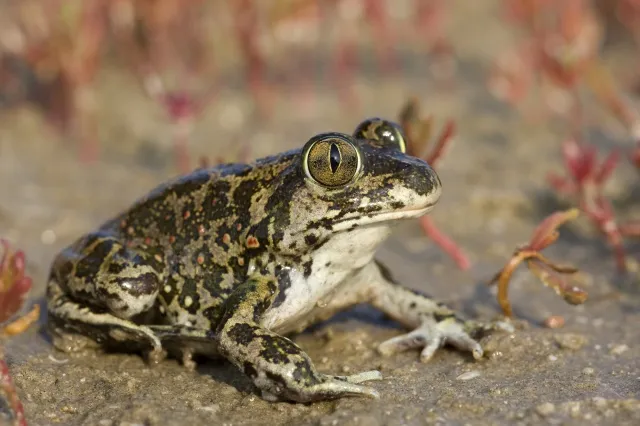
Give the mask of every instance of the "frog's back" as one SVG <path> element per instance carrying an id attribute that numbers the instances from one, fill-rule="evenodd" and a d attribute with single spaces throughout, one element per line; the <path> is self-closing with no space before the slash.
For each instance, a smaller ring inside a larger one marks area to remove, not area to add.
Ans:
<path id="1" fill-rule="evenodd" d="M 199 169 L 187 175 L 176 178 L 155 188 L 114 219 L 105 224 L 102 228 L 117 234 L 123 239 L 134 242 L 139 239 L 144 239 L 159 242 L 164 240 L 174 248 L 178 248 L 192 240 L 200 239 L 205 234 L 211 235 L 211 227 L 226 216 L 234 209 L 235 182 L 251 173 L 252 167 L 246 164 L 225 164 L 216 167 Z"/>
<path id="2" fill-rule="evenodd" d="M 199 169 L 187 175 L 176 178 L 157 187 L 119 216 L 105 224 L 102 229 L 118 234 L 121 238 L 134 242 L 143 239 L 159 242 L 163 242 L 178 250 L 193 241 L 212 238 L 227 239 L 249 224 L 253 195 L 267 187 L 283 168 L 290 164 L 290 159 L 296 152 L 291 152 L 285 155 L 264 158 L 252 164 L 223 164 L 215 167 Z"/>

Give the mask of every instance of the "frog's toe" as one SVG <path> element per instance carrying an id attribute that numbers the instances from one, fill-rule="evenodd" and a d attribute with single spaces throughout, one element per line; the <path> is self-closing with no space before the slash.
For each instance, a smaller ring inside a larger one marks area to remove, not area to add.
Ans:
<path id="1" fill-rule="evenodd" d="M 333 376 L 335 379 L 357 384 L 369 381 L 378 380 L 382 380 L 383 377 L 381 372 L 377 370 L 371 370 L 369 371 L 363 372 L 356 374 L 348 376 Z"/>
<path id="2" fill-rule="evenodd" d="M 448 343 L 456 347 L 461 350 L 471 352 L 475 359 L 480 359 L 483 355 L 484 351 L 479 343 L 471 337 L 466 329 L 465 324 L 452 317 L 439 322 L 431 320 L 423 322 L 421 326 L 407 334 L 395 337 L 384 342 L 378 346 L 378 351 L 384 355 L 388 355 L 414 348 L 422 348 L 420 358 L 422 362 L 427 362 L 431 359 L 438 349 Z"/>
<path id="3" fill-rule="evenodd" d="M 316 383 L 293 388 L 267 387 L 261 388 L 261 395 L 263 399 L 273 402 L 286 400 L 304 403 L 342 398 L 352 396 L 362 396 L 377 399 L 381 396 L 374 388 L 358 384 L 370 380 L 378 380 L 382 377 L 379 371 L 369 371 L 351 376 L 336 376 L 320 374 Z"/>
<path id="4" fill-rule="evenodd" d="M 375 399 L 380 399 L 380 394 L 376 390 L 370 387 L 357 384 L 354 380 L 366 381 L 375 379 L 365 378 L 367 379 L 349 377 L 349 381 L 343 379 L 344 376 L 325 376 L 326 381 L 294 391 L 280 392 L 277 394 L 265 389 L 261 389 L 261 396 L 265 401 L 274 402 L 283 401 L 310 402 L 341 398 L 349 396 L 362 396 Z"/>
<path id="5" fill-rule="evenodd" d="M 474 321 L 470 320 L 465 323 L 465 327 L 472 334 L 482 334 L 496 331 L 500 331 L 509 333 L 513 333 L 515 330 L 514 324 L 508 321 L 501 320 L 486 322 Z"/>
<path id="6" fill-rule="evenodd" d="M 197 367 L 197 363 L 193 360 L 194 352 L 195 351 L 191 348 L 184 348 L 182 351 L 182 358 L 181 356 L 183 366 L 184 366 L 187 371 L 195 371 Z"/>
<path id="7" fill-rule="evenodd" d="M 167 351 L 160 346 L 157 346 L 150 350 L 146 353 L 146 357 L 147 361 L 150 366 L 154 366 L 159 364 L 167 358 Z"/>
<path id="8" fill-rule="evenodd" d="M 372 372 L 367 372 L 350 376 L 325 376 L 326 381 L 316 384 L 305 390 L 308 395 L 313 395 L 312 399 L 318 399 L 319 400 L 339 398 L 349 396 L 362 396 L 375 399 L 379 399 L 380 395 L 376 390 L 370 387 L 358 384 L 365 381 L 374 380 L 381 375 L 378 371 L 376 377 L 370 377 Z"/>

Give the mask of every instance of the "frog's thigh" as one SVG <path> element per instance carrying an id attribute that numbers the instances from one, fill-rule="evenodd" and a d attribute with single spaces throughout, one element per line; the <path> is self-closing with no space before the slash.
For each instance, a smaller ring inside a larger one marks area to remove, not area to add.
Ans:
<path id="1" fill-rule="evenodd" d="M 258 325 L 260 320 L 277 295 L 277 285 L 274 279 L 259 277 L 248 281 L 234 291 L 226 303 L 226 313 L 219 324 L 216 336 L 221 354 L 251 378 L 256 386 L 262 391 L 262 398 L 269 400 L 278 400 L 283 399 L 304 402 L 356 395 L 378 396 L 377 391 L 355 383 L 381 378 L 379 372 L 373 372 L 347 377 L 338 377 L 319 373 L 306 353 L 292 341 Z"/>
<path id="2" fill-rule="evenodd" d="M 90 298 L 90 303 L 108 309 L 114 316 L 125 319 L 131 318 L 148 310 L 154 305 L 163 279 L 156 268 L 161 268 L 161 264 L 154 258 L 154 254 L 129 248 L 116 238 L 98 233 L 88 235 L 58 255 L 52 268 L 52 276 L 59 283 L 63 284 L 66 292 L 74 299 L 79 300 Z"/>
<path id="3" fill-rule="evenodd" d="M 74 301 L 63 291 L 54 278 L 48 282 L 47 293 L 48 327 L 53 339 L 54 345 L 59 349 L 66 352 L 80 351 L 86 348 L 95 348 L 114 343 L 121 344 L 129 348 L 152 349 L 152 358 L 161 358 L 162 347 L 160 341 L 148 327 L 139 325 L 125 319 L 119 318 L 107 312 L 101 312 L 92 307 Z"/>

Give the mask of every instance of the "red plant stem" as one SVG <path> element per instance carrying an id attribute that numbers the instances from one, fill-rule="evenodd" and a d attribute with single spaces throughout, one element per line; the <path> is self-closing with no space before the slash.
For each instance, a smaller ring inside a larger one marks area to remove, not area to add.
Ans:
<path id="1" fill-rule="evenodd" d="M 640 237 L 640 221 L 633 221 L 635 222 L 631 222 L 624 224 L 619 225 L 619 231 L 622 235 L 636 237 Z"/>
<path id="2" fill-rule="evenodd" d="M 436 143 L 435 147 L 429 155 L 427 159 L 427 163 L 433 166 L 444 154 L 445 150 L 449 145 L 455 132 L 455 124 L 453 120 L 450 120 L 445 126 L 439 138 Z"/>
<path id="3" fill-rule="evenodd" d="M 581 208 L 593 222 L 597 229 L 599 229 L 605 236 L 609 245 L 613 250 L 618 270 L 624 272 L 627 270 L 626 266 L 625 253 L 623 243 L 622 233 L 616 221 L 611 208 L 607 201 L 603 200 L 599 203 L 586 199 L 584 192 L 581 196 Z"/>
<path id="4" fill-rule="evenodd" d="M 7 365 L 4 359 L 4 354 L 2 349 L 0 346 L 0 386 L 9 399 L 9 402 L 14 412 L 16 423 L 19 426 L 27 426 L 23 406 L 18 396 Z"/>
<path id="5" fill-rule="evenodd" d="M 640 143 L 637 143 L 639 144 L 635 147 L 630 156 L 632 161 L 636 167 L 640 169 Z"/>
<path id="6" fill-rule="evenodd" d="M 100 146 L 96 121 L 95 112 L 94 95 L 91 88 L 86 85 L 78 87 L 71 86 L 73 91 L 74 100 L 73 98 L 74 105 L 71 107 L 76 111 L 72 114 L 73 118 L 73 130 L 76 138 L 81 143 L 80 154 L 81 161 L 87 163 L 93 163 L 99 158 L 100 150 Z"/>
<path id="7" fill-rule="evenodd" d="M 609 71 L 601 61 L 595 61 L 592 66 L 588 68 L 585 74 L 586 82 L 597 96 L 612 112 L 617 119 L 630 130 L 633 130 L 633 126 L 637 125 L 640 118 L 636 112 L 626 101 L 621 95 L 616 86 L 613 77 Z"/>
<path id="8" fill-rule="evenodd" d="M 393 50 L 395 36 L 390 30 L 387 21 L 387 15 L 385 11 L 385 2 L 378 0 L 365 0 L 366 19 L 370 22 L 373 29 L 375 44 L 377 52 L 378 62 L 379 67 L 383 70 L 384 74 L 391 74 L 397 70 L 397 65 L 395 56 Z"/>
<path id="9" fill-rule="evenodd" d="M 498 291 L 497 298 L 505 316 L 509 318 L 513 317 L 513 312 L 508 296 L 508 287 L 511 277 L 518 266 L 527 258 L 539 254 L 536 252 L 527 250 L 523 250 L 515 254 L 509 261 L 499 274 L 492 282 L 493 284 L 496 280 L 498 284 Z"/>
<path id="10" fill-rule="evenodd" d="M 255 4 L 253 0 L 235 0 L 235 22 L 237 38 L 245 58 L 248 69 L 248 85 L 258 108 L 261 116 L 267 115 L 271 109 L 267 107 L 268 103 L 267 95 L 264 81 L 265 63 L 257 43 L 258 12 Z"/>
<path id="11" fill-rule="evenodd" d="M 357 98 L 354 89 L 354 59 L 356 55 L 355 42 L 351 39 L 351 35 L 342 33 L 338 41 L 338 45 L 335 51 L 333 63 L 333 73 L 338 86 L 338 92 L 343 108 L 347 109 L 356 110 L 358 106 Z"/>
<path id="12" fill-rule="evenodd" d="M 609 243 L 612 248 L 614 252 L 617 266 L 620 271 L 625 272 L 627 268 L 626 266 L 625 253 L 623 243 L 622 235 L 614 219 L 608 219 L 607 221 L 601 224 L 601 229 L 605 234 Z"/>
<path id="13" fill-rule="evenodd" d="M 470 266 L 470 262 L 466 256 L 462 251 L 455 243 L 455 242 L 438 230 L 429 216 L 425 216 L 419 219 L 422 228 L 425 234 L 439 246 L 440 246 L 443 251 L 452 258 L 461 270 L 467 270 Z"/>
<path id="14" fill-rule="evenodd" d="M 184 119 L 173 121 L 174 143 L 173 142 L 174 150 L 174 154 L 176 159 L 178 170 L 184 174 L 191 172 L 190 166 L 189 146 L 189 138 L 192 130 L 193 124 L 192 120 L 188 118 L 184 118 Z"/>

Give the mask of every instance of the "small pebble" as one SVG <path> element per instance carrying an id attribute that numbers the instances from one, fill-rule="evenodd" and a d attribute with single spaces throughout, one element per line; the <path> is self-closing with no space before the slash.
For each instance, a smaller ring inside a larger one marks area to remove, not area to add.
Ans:
<path id="1" fill-rule="evenodd" d="M 557 360 L 558 358 L 557 356 L 553 355 L 549 355 L 548 358 L 548 360 L 553 362 Z"/>
<path id="2" fill-rule="evenodd" d="M 561 316 L 554 315 L 549 317 L 544 321 L 544 323 L 545 327 L 553 329 L 555 329 L 563 327 L 565 323 L 565 319 Z"/>
<path id="3" fill-rule="evenodd" d="M 577 401 L 569 401 L 562 404 L 563 409 L 569 412 L 569 415 L 573 418 L 577 418 L 580 416 L 581 412 L 581 402 Z"/>
<path id="4" fill-rule="evenodd" d="M 586 337 L 580 334 L 570 333 L 563 334 L 558 334 L 554 335 L 554 339 L 560 348 L 563 349 L 578 350 L 582 348 L 588 341 Z"/>
<path id="5" fill-rule="evenodd" d="M 550 402 L 546 402 L 541 404 L 536 407 L 536 412 L 543 417 L 548 416 L 554 413 L 555 411 L 555 405 Z"/>
<path id="6" fill-rule="evenodd" d="M 612 355 L 619 355 L 627 351 L 630 348 L 625 344 L 621 344 L 619 345 L 615 345 L 610 349 L 609 353 Z"/>
<path id="7" fill-rule="evenodd" d="M 605 398 L 601 397 L 593 397 L 592 400 L 592 402 L 596 408 L 602 409 L 606 408 L 607 404 L 607 400 Z"/>
<path id="8" fill-rule="evenodd" d="M 583 374 L 589 376 L 591 376 L 595 374 L 595 370 L 593 368 L 589 367 L 585 367 L 582 371 Z"/>
<path id="9" fill-rule="evenodd" d="M 456 377 L 456 380 L 462 380 L 464 381 L 473 379 L 480 376 L 481 374 L 479 371 L 476 370 L 463 373 Z"/>
<path id="10" fill-rule="evenodd" d="M 46 230 L 41 233 L 41 242 L 46 245 L 50 245 L 55 243 L 56 239 L 56 235 L 54 231 L 49 229 Z"/>

